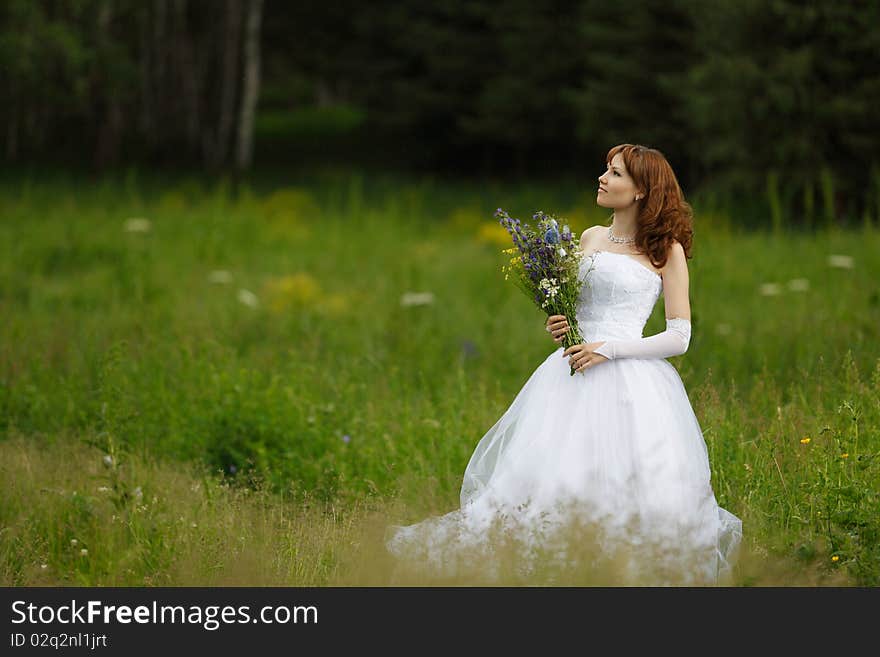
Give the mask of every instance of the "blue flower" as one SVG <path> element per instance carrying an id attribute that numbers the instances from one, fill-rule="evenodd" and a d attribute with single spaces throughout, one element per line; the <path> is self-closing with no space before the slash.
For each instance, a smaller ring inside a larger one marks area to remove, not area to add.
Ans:
<path id="1" fill-rule="evenodd" d="M 348 443 L 350 442 L 351 438 L 348 434 L 346 434 L 342 436 L 342 441 L 347 444 Z"/>
<path id="2" fill-rule="evenodd" d="M 476 344 L 469 340 L 466 339 L 461 342 L 461 349 L 465 357 L 475 357 L 479 355 L 479 350 Z"/>
<path id="3" fill-rule="evenodd" d="M 547 230 L 544 235 L 544 240 L 549 244 L 555 244 L 559 243 L 560 239 L 559 231 L 554 227 Z"/>

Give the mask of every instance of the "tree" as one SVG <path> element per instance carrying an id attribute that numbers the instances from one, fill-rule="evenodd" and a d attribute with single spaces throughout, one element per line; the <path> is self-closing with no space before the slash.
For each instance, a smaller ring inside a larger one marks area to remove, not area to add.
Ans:
<path id="1" fill-rule="evenodd" d="M 871 199 L 871 169 L 880 159 L 876 154 L 876 107 L 880 106 L 880 30 L 880 6 L 871 2 L 840 3 L 833 0 L 820 0 L 808 4 L 787 0 L 769 3 L 756 0 L 718 0 L 710 5 L 694 1 L 690 7 L 699 29 L 696 33 L 699 56 L 690 72 L 689 83 L 684 99 L 689 123 L 701 138 L 691 154 L 703 179 L 730 193 L 763 197 L 768 180 L 777 180 L 784 211 L 806 222 L 822 183 L 831 195 L 828 219 L 845 214 L 860 216 Z"/>
<path id="2" fill-rule="evenodd" d="M 240 171 L 251 167 L 253 147 L 253 130 L 254 118 L 260 82 L 260 28 L 262 9 L 262 0 L 248 0 L 244 49 L 244 89 L 242 97 L 236 157 L 236 168 Z"/>
<path id="3" fill-rule="evenodd" d="M 91 150 L 93 164 L 100 170 L 118 163 L 123 158 L 159 161 L 198 162 L 213 170 L 250 166 L 254 115 L 259 94 L 260 35 L 262 0 L 149 0 L 84 0 L 74 3 L 58 3 L 47 0 L 11 0 L 0 7 L 0 60 L 5 77 L 0 85 L 1 115 L 6 126 L 3 151 L 10 162 L 66 149 L 74 153 Z"/>

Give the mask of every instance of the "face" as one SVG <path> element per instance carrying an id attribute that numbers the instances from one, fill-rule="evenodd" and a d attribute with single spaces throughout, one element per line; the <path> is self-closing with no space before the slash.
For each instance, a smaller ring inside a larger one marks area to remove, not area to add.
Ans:
<path id="1" fill-rule="evenodd" d="M 625 167 L 622 155 L 618 152 L 612 159 L 606 170 L 598 179 L 597 204 L 603 207 L 615 209 L 623 209 L 635 203 L 635 196 L 643 197 L 641 192 L 637 188 Z"/>

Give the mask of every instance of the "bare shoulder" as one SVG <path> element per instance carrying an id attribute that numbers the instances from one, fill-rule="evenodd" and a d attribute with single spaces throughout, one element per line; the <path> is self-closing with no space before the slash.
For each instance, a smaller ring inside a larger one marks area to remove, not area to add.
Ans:
<path id="1" fill-rule="evenodd" d="M 590 227 L 584 230 L 583 235 L 590 235 L 595 234 L 599 232 L 603 229 L 607 230 L 607 226 L 601 225 L 603 224 L 599 224 Z"/>
<path id="2" fill-rule="evenodd" d="M 602 225 L 595 225 L 584 230 L 580 239 L 580 245 L 582 250 L 587 250 L 587 248 L 591 242 L 600 232 L 603 228 L 607 230 L 607 227 Z"/>
<path id="3" fill-rule="evenodd" d="M 682 275 L 687 273 L 687 259 L 683 247 L 677 240 L 673 240 L 668 251 L 666 263 L 662 270 L 664 276 L 668 273 Z"/>
<path id="4" fill-rule="evenodd" d="M 686 256 L 683 247 L 678 240 L 673 239 L 672 243 L 669 249 L 669 258 L 672 259 L 673 258 L 677 260 L 686 261 Z"/>

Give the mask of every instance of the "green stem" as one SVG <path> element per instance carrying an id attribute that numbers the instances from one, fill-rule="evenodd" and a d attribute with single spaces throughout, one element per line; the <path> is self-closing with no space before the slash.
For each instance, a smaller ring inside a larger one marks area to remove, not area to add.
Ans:
<path id="1" fill-rule="evenodd" d="M 579 334 L 579 332 L 573 329 L 571 329 L 565 333 L 563 339 L 563 346 L 567 349 L 570 347 L 583 342 L 583 338 Z M 576 373 L 575 369 L 570 367 L 570 376 L 572 376 Z"/>

